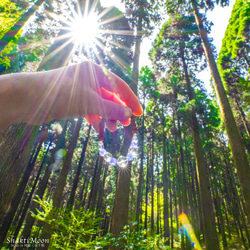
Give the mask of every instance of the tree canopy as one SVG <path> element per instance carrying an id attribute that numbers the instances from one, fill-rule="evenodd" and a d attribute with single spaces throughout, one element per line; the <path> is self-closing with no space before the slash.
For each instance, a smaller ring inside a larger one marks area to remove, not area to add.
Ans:
<path id="1" fill-rule="evenodd" d="M 180 0 L 176 1 L 121 0 L 125 7 L 124 13 L 115 7 L 102 7 L 100 0 L 50 1 L 2 0 L 0 6 L 0 74 L 48 70 L 88 60 L 95 62 L 116 74 L 128 83 L 137 96 L 143 108 L 143 115 L 132 119 L 132 126 L 124 127 L 120 124 L 114 133 L 103 127 L 103 133 L 98 135 L 92 126 L 82 117 L 69 120 L 56 120 L 40 126 L 33 126 L 22 123 L 12 125 L 0 133 L 0 249 L 202 249 L 250 249 L 250 191 L 249 187 L 250 161 L 250 77 L 249 60 L 250 3 L 244 0 L 236 0 L 227 27 L 218 59 L 211 39 L 207 36 L 212 26 L 205 13 L 219 5 L 227 8 L 229 0 L 217 1 Z M 152 36 L 154 30 L 158 30 L 149 52 L 150 63 L 139 69 L 140 53 L 145 53 L 140 46 L 144 38 Z M 198 76 L 208 67 L 211 71 L 213 92 L 208 94 L 206 84 Z M 94 30 L 95 20 L 98 26 L 94 35 L 86 34 L 83 18 L 87 18 L 87 27 Z M 110 160 L 124 154 L 124 169 Z M 77 28 L 72 27 L 79 20 Z M 102 135 L 103 143 L 98 142 Z M 138 136 L 131 135 L 136 131 Z M 94 14 L 94 19 L 88 19 Z"/>

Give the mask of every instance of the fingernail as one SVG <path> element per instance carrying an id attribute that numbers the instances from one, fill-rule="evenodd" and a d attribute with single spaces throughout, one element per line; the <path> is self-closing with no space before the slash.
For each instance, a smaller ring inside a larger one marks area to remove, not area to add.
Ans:
<path id="1" fill-rule="evenodd" d="M 130 118 L 132 115 L 132 110 L 130 108 L 126 107 L 124 111 L 124 117 L 126 118 Z"/>

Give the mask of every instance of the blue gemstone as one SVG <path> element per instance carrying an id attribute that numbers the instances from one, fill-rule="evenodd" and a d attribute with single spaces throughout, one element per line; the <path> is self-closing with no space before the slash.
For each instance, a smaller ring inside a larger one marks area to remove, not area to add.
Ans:
<path id="1" fill-rule="evenodd" d="M 106 152 L 106 150 L 105 149 L 101 149 L 99 152 L 100 157 L 101 156 L 104 156 Z"/>
<path id="2" fill-rule="evenodd" d="M 130 153 L 128 153 L 126 157 L 128 161 L 133 161 L 134 158 L 132 154 Z"/>
<path id="3" fill-rule="evenodd" d="M 115 158 L 111 158 L 110 163 L 113 167 L 114 166 L 117 164 L 117 160 Z"/>
<path id="4" fill-rule="evenodd" d="M 138 147 L 138 143 L 134 141 L 132 141 L 131 144 L 131 146 Z"/>

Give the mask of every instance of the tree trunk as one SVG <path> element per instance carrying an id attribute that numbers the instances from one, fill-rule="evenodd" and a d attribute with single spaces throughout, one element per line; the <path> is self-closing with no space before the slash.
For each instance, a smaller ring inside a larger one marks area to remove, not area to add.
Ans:
<path id="1" fill-rule="evenodd" d="M 93 180 L 93 187 L 91 191 L 92 195 L 91 196 L 89 208 L 92 211 L 96 210 L 95 209 L 97 198 L 98 193 L 98 189 L 99 185 L 101 172 L 103 165 L 103 157 L 99 156 L 98 164 L 96 174 L 94 179 Z"/>
<path id="2" fill-rule="evenodd" d="M 138 188 L 137 201 L 136 212 L 137 230 L 141 229 L 140 228 L 140 216 L 142 212 L 141 208 L 142 202 L 142 197 L 143 179 L 143 171 L 144 163 L 143 165 L 144 157 L 144 121 L 145 117 L 144 116 L 144 111 L 143 113 L 142 119 L 141 134 L 141 141 L 140 139 L 141 145 L 140 143 L 141 149 L 140 162 L 139 179 Z"/>
<path id="3" fill-rule="evenodd" d="M 90 207 L 90 204 L 92 199 L 93 193 L 95 183 L 96 175 L 97 177 L 98 167 L 99 165 L 98 164 L 101 158 L 101 157 L 98 156 L 96 160 L 94 169 L 93 174 L 91 181 L 91 186 L 88 198 L 87 209 L 91 208 Z"/>
<path id="4" fill-rule="evenodd" d="M 43 156 L 43 160 L 40 166 L 35 180 L 33 184 L 32 189 L 29 194 L 27 201 L 25 203 L 20 220 L 19 220 L 16 230 L 15 228 L 14 239 L 16 239 L 20 230 L 26 215 L 32 199 L 33 197 L 34 192 L 38 181 L 43 167 L 45 162 L 46 157 L 49 151 L 49 149 L 52 143 L 52 141 L 51 141 L 48 146 L 45 155 Z"/>
<path id="5" fill-rule="evenodd" d="M 97 204 L 97 210 L 99 214 L 102 214 L 103 210 L 102 212 L 103 208 L 103 201 L 104 195 L 105 183 L 107 175 L 108 169 L 108 165 L 106 164 L 104 171 L 103 178 L 101 184 L 100 186 L 99 184 L 99 192 Z"/>
<path id="6" fill-rule="evenodd" d="M 68 207 L 73 207 L 75 194 L 79 180 L 79 178 L 82 168 L 83 162 L 85 158 L 85 153 L 86 151 L 89 138 L 90 134 L 91 126 L 90 124 L 89 127 L 85 141 L 84 140 L 81 156 L 78 165 L 77 169 L 73 183 L 73 184 L 70 196 L 68 203 Z"/>
<path id="7" fill-rule="evenodd" d="M 1 133 L 0 158 L 1 165 L 0 174 L 0 221 L 1 221 L 10 208 L 10 203 L 16 190 L 16 188 L 21 176 L 25 170 L 28 164 L 28 159 L 30 158 L 31 148 L 33 144 L 32 136 L 36 133 L 36 128 L 29 125 L 17 124 L 9 127 Z M 17 143 L 17 138 L 20 138 Z M 22 133 L 20 137 L 20 132 Z"/>
<path id="8" fill-rule="evenodd" d="M 71 163 L 79 134 L 82 122 L 82 118 L 79 118 L 76 125 L 75 123 L 72 125 L 73 129 L 73 134 L 70 142 L 68 148 L 66 156 L 63 162 L 63 166 L 60 173 L 56 188 L 53 195 L 53 207 L 56 208 L 60 208 L 63 191 L 66 184 L 67 177 L 69 170 L 71 167 Z M 50 239 L 52 234 L 53 233 L 49 224 L 45 224 L 45 226 L 41 235 L 42 240 L 43 239 Z M 44 248 L 42 246 L 41 249 L 47 249 L 48 249 L 49 245 L 50 244 L 45 244 Z M 50 217 L 54 217 L 55 216 L 54 212 L 50 212 L 52 213 L 47 216 Z"/>
<path id="9" fill-rule="evenodd" d="M 154 233 L 154 142 L 155 138 L 154 134 L 154 130 L 152 130 L 152 144 L 151 153 L 150 168 L 151 174 L 150 172 L 151 182 L 151 235 L 155 234 Z"/>
<path id="10" fill-rule="evenodd" d="M 163 139 L 162 137 L 163 143 L 163 170 L 162 179 L 163 185 L 163 189 L 164 205 L 163 203 L 164 209 L 164 236 L 166 244 L 167 245 L 169 245 L 170 241 L 170 237 L 169 220 L 169 213 L 168 194 L 168 183 L 170 183 L 169 179 L 167 175 L 168 174 L 167 167 L 167 161 L 166 152 L 168 145 L 166 145 L 166 136 L 164 132 L 163 134 Z M 165 120 L 164 117 L 162 122 L 163 130 L 164 131 L 165 124 Z M 172 218 L 172 213 L 171 216 Z"/>
<path id="11" fill-rule="evenodd" d="M 192 130 L 194 142 L 194 149 L 198 179 L 199 188 L 200 194 L 200 198 L 202 209 L 203 220 L 204 226 L 205 241 L 207 249 L 219 250 L 219 245 L 218 238 L 216 230 L 216 226 L 214 218 L 213 209 L 211 198 L 209 183 L 208 175 L 205 163 L 203 156 L 202 145 L 200 136 L 199 131 L 199 125 L 196 116 L 194 107 L 191 112 L 192 122 L 191 127 L 192 125 Z M 186 82 L 189 99 L 190 102 L 194 98 L 190 80 L 188 75 L 188 71 L 187 66 L 185 62 L 184 55 L 182 55 L 182 60 L 185 78 Z"/>
<path id="12" fill-rule="evenodd" d="M 7 234 L 14 217 L 15 214 L 17 210 L 19 203 L 20 202 L 23 195 L 31 173 L 33 169 L 37 158 L 39 153 L 42 146 L 43 141 L 39 142 L 34 158 L 31 156 L 29 163 L 23 175 L 23 177 L 20 183 L 17 191 L 11 202 L 11 206 L 10 210 L 4 219 L 2 226 L 0 230 L 0 246 L 2 246 L 4 242 L 4 240 Z"/>
<path id="13" fill-rule="evenodd" d="M 129 200 L 130 189 L 131 171 L 131 167 L 132 163 L 130 161 L 125 171 L 119 167 L 118 171 L 117 182 L 115 198 L 112 219 L 111 233 L 112 233 L 114 237 L 118 237 L 124 226 L 128 224 Z M 136 43 L 133 61 L 132 77 L 131 78 L 130 87 L 137 96 L 137 87 L 139 72 L 139 62 L 140 50 L 141 38 L 138 32 L 136 38 Z M 123 145 L 121 151 L 121 155 L 126 155 L 132 138 L 131 126 L 124 128 L 124 140 Z M 140 30 L 141 20 L 139 18 L 137 30 Z M 111 250 L 119 248 L 111 246 Z"/>
<path id="14" fill-rule="evenodd" d="M 157 175 L 157 227 L 156 234 L 159 235 L 160 231 L 160 180 L 159 182 L 160 177 L 160 173 L 158 163 L 157 161 L 157 169 L 156 167 Z"/>
<path id="15" fill-rule="evenodd" d="M 49 179 L 51 175 L 52 170 L 50 166 L 48 166 L 45 171 L 45 173 L 43 177 L 39 182 L 36 194 L 41 199 L 43 199 L 43 196 Z M 52 152 L 51 154 L 51 158 L 50 163 L 51 165 L 54 161 L 54 156 L 56 152 L 59 148 L 64 148 L 65 146 L 65 139 L 68 121 L 67 120 L 64 124 L 62 133 L 61 134 L 59 138 L 59 140 Z M 30 215 L 32 214 L 29 213 L 26 219 L 25 227 L 24 228 L 22 234 L 23 238 L 28 239 L 30 235 L 33 225 L 35 221 L 35 218 Z M 36 210 L 39 206 L 37 202 L 33 201 L 29 210 L 35 212 Z M 55 141 L 57 139 L 56 137 Z"/>
<path id="16" fill-rule="evenodd" d="M 38 0 L 27 10 L 29 11 L 25 12 L 15 24 L 8 32 L 4 34 L 0 41 L 0 55 L 2 51 L 9 42 L 14 39 L 14 36 L 21 30 L 28 20 L 41 5 L 43 4 L 44 0 Z"/>
<path id="17" fill-rule="evenodd" d="M 124 226 L 127 225 L 128 221 L 129 197 L 130 175 L 131 169 L 131 162 L 129 162 L 128 167 L 127 165 L 126 170 L 119 168 L 115 198 L 113 213 L 112 218 L 111 232 L 114 237 L 118 237 Z M 113 246 L 111 246 L 110 250 L 116 249 L 120 249 Z"/>
<path id="18" fill-rule="evenodd" d="M 147 152 L 147 164 L 146 177 L 146 181 L 145 186 L 146 184 L 145 200 L 145 214 L 144 229 L 148 230 L 147 229 L 147 221 L 148 213 L 147 209 L 148 205 L 148 200 L 149 184 L 149 152 Z"/>
<path id="19" fill-rule="evenodd" d="M 249 223 L 250 221 L 250 187 L 249 183 L 250 177 L 250 170 L 249 165 L 241 137 L 232 113 L 232 111 L 227 98 L 218 69 L 213 56 L 211 47 L 208 40 L 207 33 L 202 23 L 202 19 L 197 7 L 197 2 L 194 0 L 191 1 L 193 7 L 196 20 L 199 29 L 200 35 L 206 55 L 212 76 L 218 99 L 222 116 L 228 136 L 233 156 L 234 163 L 236 167 L 242 191 L 246 204 L 246 210 Z"/>

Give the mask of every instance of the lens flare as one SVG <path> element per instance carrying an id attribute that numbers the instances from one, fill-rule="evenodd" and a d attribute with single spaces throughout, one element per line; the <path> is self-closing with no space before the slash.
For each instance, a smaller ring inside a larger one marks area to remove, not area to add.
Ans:
<path id="1" fill-rule="evenodd" d="M 182 225 L 182 228 L 184 232 L 188 237 L 190 241 L 193 248 L 193 249 L 198 250 L 202 250 L 201 246 L 200 245 L 198 240 L 197 239 L 191 224 L 190 223 L 186 214 L 184 213 L 183 213 L 178 216 L 178 217 Z"/>

